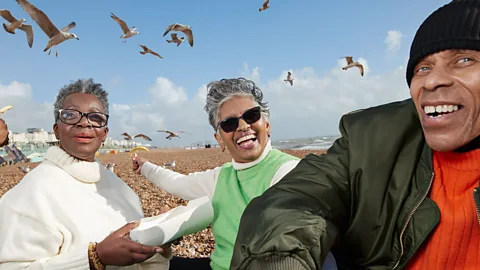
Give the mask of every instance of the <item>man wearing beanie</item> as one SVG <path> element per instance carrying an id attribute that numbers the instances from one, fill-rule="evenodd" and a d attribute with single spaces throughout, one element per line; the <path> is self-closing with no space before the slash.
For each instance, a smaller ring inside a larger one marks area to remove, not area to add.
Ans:
<path id="1" fill-rule="evenodd" d="M 291 270 L 320 269 L 329 251 L 333 253 L 339 269 L 480 269 L 480 100 L 480 0 L 458 0 L 441 7 L 430 15 L 419 28 L 412 43 L 406 75 L 411 95 L 411 99 L 370 108 L 347 114 L 341 118 L 339 126 L 342 137 L 338 139 L 325 155 L 308 155 L 278 183 L 248 205 L 242 217 L 230 269 L 253 270 Z"/>

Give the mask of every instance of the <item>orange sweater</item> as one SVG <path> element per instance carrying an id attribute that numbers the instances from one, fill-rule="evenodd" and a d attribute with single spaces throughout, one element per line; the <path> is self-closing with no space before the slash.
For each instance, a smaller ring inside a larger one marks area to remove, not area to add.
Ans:
<path id="1" fill-rule="evenodd" d="M 446 152 L 434 152 L 434 167 L 435 177 L 429 197 L 438 205 L 441 215 L 439 223 L 427 240 L 410 261 L 407 269 L 421 270 L 429 269 L 480 269 L 480 227 L 473 198 L 473 189 L 478 186 L 480 178 L 480 148 L 466 153 Z"/>

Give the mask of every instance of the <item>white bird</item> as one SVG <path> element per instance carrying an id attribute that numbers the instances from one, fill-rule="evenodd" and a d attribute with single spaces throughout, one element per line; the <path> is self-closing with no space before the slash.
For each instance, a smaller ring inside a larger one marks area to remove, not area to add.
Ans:
<path id="1" fill-rule="evenodd" d="M 174 24 L 172 24 L 167 27 L 165 33 L 164 31 L 163 37 L 164 37 L 171 31 L 179 31 L 184 33 L 187 37 L 189 43 L 192 48 L 194 43 L 193 33 L 190 26 L 176 23 Z"/>
<path id="2" fill-rule="evenodd" d="M 179 39 L 176 33 L 171 33 L 171 38 L 173 39 L 169 40 L 165 40 L 169 43 L 176 43 L 178 48 L 179 45 L 180 46 L 181 43 L 184 42 L 184 37 L 180 37 Z"/>
<path id="3" fill-rule="evenodd" d="M 18 20 L 14 17 L 13 16 L 9 10 L 4 9 L 0 9 L 0 16 L 7 20 L 10 24 L 3 23 L 3 26 L 6 32 L 11 34 L 15 34 L 16 33 L 16 29 L 19 29 L 25 32 L 26 34 L 29 47 L 32 48 L 33 45 L 34 35 L 32 26 L 28 24 L 23 23 L 27 21 L 23 18 Z"/>
<path id="4" fill-rule="evenodd" d="M 17 168 L 23 172 L 23 173 L 27 173 L 30 172 L 30 167 L 28 166 L 20 166 Z"/>
<path id="5" fill-rule="evenodd" d="M 141 46 L 142 47 L 144 51 L 139 52 L 143 55 L 147 54 L 148 53 L 149 53 L 162 59 L 163 59 L 163 57 L 154 51 L 148 48 L 147 46 L 139 44 L 139 46 Z"/>
<path id="6" fill-rule="evenodd" d="M 265 10 L 271 7 L 268 5 L 269 1 L 270 0 L 267 0 L 262 4 L 264 5 L 260 8 L 259 9 L 260 12 Z"/>
<path id="7" fill-rule="evenodd" d="M 120 26 L 124 34 L 121 36 L 119 37 L 125 39 L 121 42 L 124 43 L 125 43 L 127 39 L 134 36 L 138 34 L 140 34 L 140 32 L 138 32 L 136 27 L 134 26 L 131 28 L 129 28 L 127 24 L 122 20 L 112 13 L 111 14 L 111 18 L 117 22 Z"/>
<path id="8" fill-rule="evenodd" d="M 170 140 L 175 137 L 176 137 L 180 138 L 180 134 L 185 133 L 189 134 L 189 133 L 184 131 L 180 131 L 176 132 L 177 133 L 167 130 L 159 130 L 156 132 L 164 132 L 170 134 L 165 138 Z"/>
<path id="9" fill-rule="evenodd" d="M 46 14 L 42 11 L 31 4 L 26 0 L 16 0 L 17 2 L 24 10 L 39 26 L 43 31 L 49 38 L 48 44 L 44 50 L 44 52 L 50 49 L 48 54 L 50 55 L 52 47 L 55 47 L 60 44 L 67 40 L 74 38 L 78 40 L 80 39 L 73 33 L 69 33 L 68 31 L 76 26 L 76 22 L 72 22 L 68 25 L 60 30 L 54 25 Z M 56 50 L 56 55 L 58 58 L 58 50 Z"/>
<path id="10" fill-rule="evenodd" d="M 289 71 L 287 75 L 287 79 L 283 80 L 286 82 L 288 82 L 292 85 L 290 86 L 293 86 L 293 80 L 291 72 Z"/>
<path id="11" fill-rule="evenodd" d="M 347 66 L 341 68 L 344 70 L 346 70 L 353 67 L 357 67 L 360 71 L 361 76 L 365 75 L 364 74 L 364 69 L 362 64 L 361 64 L 357 61 L 354 62 L 352 59 L 354 57 L 350 56 L 341 57 L 341 58 L 345 58 L 347 63 Z"/>
<path id="12" fill-rule="evenodd" d="M 174 172 L 175 170 L 175 165 L 176 167 L 175 160 L 169 162 L 167 162 L 163 164 L 164 169 L 165 167 L 169 167 L 173 169 Z"/>
<path id="13" fill-rule="evenodd" d="M 114 167 L 117 165 L 113 163 L 110 163 L 106 165 L 106 169 L 112 172 L 113 174 L 114 172 Z"/>

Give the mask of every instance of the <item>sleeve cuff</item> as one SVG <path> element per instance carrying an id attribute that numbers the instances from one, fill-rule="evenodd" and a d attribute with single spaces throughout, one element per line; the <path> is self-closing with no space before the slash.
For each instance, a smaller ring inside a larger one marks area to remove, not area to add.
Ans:
<path id="1" fill-rule="evenodd" d="M 270 256 L 260 259 L 253 259 L 244 266 L 239 269 L 246 270 L 255 270 L 259 269 L 266 270 L 309 270 L 301 262 L 296 259 L 292 257 L 284 257 L 273 255 L 275 256 Z"/>

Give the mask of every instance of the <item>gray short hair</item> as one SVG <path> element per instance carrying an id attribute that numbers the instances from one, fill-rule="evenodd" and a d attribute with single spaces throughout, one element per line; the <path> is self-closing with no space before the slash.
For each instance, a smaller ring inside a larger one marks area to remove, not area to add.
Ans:
<path id="1" fill-rule="evenodd" d="M 217 132 L 217 125 L 220 120 L 218 118 L 218 110 L 223 103 L 235 96 L 242 96 L 250 98 L 261 107 L 263 117 L 268 123 L 269 121 L 270 112 L 266 102 L 262 102 L 263 98 L 263 94 L 261 90 L 253 81 L 243 78 L 235 78 L 233 79 L 224 79 L 217 81 L 210 82 L 207 86 L 206 104 L 204 109 L 208 114 L 210 124 Z"/>
<path id="2" fill-rule="evenodd" d="M 91 78 L 89 79 L 80 79 L 67 85 L 60 89 L 55 101 L 54 106 L 54 114 L 55 122 L 59 121 L 59 114 L 58 110 L 62 109 L 65 99 L 70 95 L 76 93 L 81 93 L 90 94 L 98 98 L 102 103 L 104 107 L 104 113 L 109 114 L 108 92 L 103 89 L 102 85 L 98 83 L 94 83 L 93 79 Z"/>

